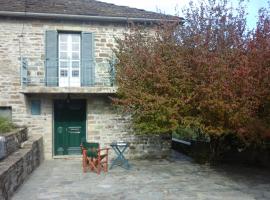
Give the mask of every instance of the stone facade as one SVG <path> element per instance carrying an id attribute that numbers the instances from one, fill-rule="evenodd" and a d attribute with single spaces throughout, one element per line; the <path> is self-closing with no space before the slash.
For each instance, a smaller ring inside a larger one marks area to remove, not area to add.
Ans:
<path id="1" fill-rule="evenodd" d="M 63 99 L 67 97 L 68 91 L 64 88 L 52 93 L 48 92 L 49 88 L 46 88 L 47 92 L 25 92 L 30 86 L 22 87 L 20 83 L 20 65 L 21 57 L 26 57 L 29 62 L 28 75 L 36 80 L 40 80 L 44 79 L 45 39 L 45 34 L 46 30 L 93 32 L 95 33 L 95 42 L 94 46 L 95 52 L 95 69 L 96 85 L 102 86 L 104 82 L 109 81 L 109 72 L 108 74 L 109 60 L 112 55 L 112 48 L 117 47 L 113 37 L 122 37 L 124 32 L 130 31 L 126 24 L 106 23 L 60 21 L 52 20 L 22 19 L 0 18 L 0 73 L 1 77 L 0 82 L 0 107 L 5 106 L 12 106 L 12 118 L 15 123 L 29 127 L 29 134 L 42 134 L 44 139 L 44 146 L 45 158 L 50 160 L 53 156 L 53 103 L 54 99 Z M 149 137 L 145 136 L 139 136 L 132 134 L 128 127 L 129 119 L 120 115 L 112 106 L 107 92 L 96 94 L 86 92 L 79 94 L 72 92 L 71 98 L 87 99 L 87 140 L 100 142 L 102 147 L 107 146 L 113 141 L 124 140 L 131 142 L 130 148 L 128 152 L 128 157 L 140 157 L 154 154 L 158 156 L 166 155 L 170 148 L 170 136 L 153 136 Z M 30 99 L 41 99 L 41 115 L 31 115 L 29 107 Z M 33 82 L 36 88 L 39 86 L 45 87 L 39 81 Z"/>
<path id="2" fill-rule="evenodd" d="M 127 156 L 130 158 L 153 157 L 162 157 L 167 155 L 170 150 L 171 144 L 171 135 L 151 136 L 133 134 L 129 126 L 129 116 L 123 116 L 111 105 L 110 98 L 106 95 L 101 96 L 89 95 L 78 95 L 75 94 L 70 97 L 73 99 L 87 99 L 87 140 L 100 143 L 102 147 L 109 147 L 111 142 L 121 140 L 131 142 L 130 147 L 127 152 Z M 53 149 L 53 136 L 52 132 L 53 128 L 53 103 L 54 99 L 61 99 L 66 97 L 61 94 L 47 96 L 49 95 L 42 95 L 32 95 L 29 99 L 38 97 L 42 99 L 42 114 L 38 116 L 31 116 L 32 123 L 29 123 L 29 130 L 33 133 L 38 133 L 43 135 L 45 148 L 44 150 L 45 154 L 45 158 L 50 159 L 53 155 L 52 151 Z M 114 152 L 110 152 L 113 156 L 109 158 L 114 157 Z"/>
<path id="3" fill-rule="evenodd" d="M 114 37 L 121 37 L 124 32 L 127 32 L 128 29 L 125 25 L 92 23 L 67 22 L 55 21 L 24 20 L 0 19 L 0 25 L 1 29 L 0 36 L 1 37 L 0 42 L 1 42 L 0 51 L 1 65 L 9 65 L 2 71 L 7 70 L 11 73 L 16 72 L 12 74 L 19 84 L 20 76 L 20 61 L 21 57 L 27 58 L 29 64 L 28 69 L 28 74 L 30 78 L 32 77 L 31 83 L 34 85 L 40 84 L 40 81 L 44 80 L 45 74 L 44 66 L 45 58 L 45 32 L 48 30 L 52 30 L 74 32 L 92 32 L 96 35 L 94 40 L 95 44 L 94 48 L 95 50 L 96 82 L 97 85 L 103 85 L 106 81 L 108 82 L 109 76 L 108 72 L 109 62 L 112 56 L 112 48 L 116 48 Z"/>

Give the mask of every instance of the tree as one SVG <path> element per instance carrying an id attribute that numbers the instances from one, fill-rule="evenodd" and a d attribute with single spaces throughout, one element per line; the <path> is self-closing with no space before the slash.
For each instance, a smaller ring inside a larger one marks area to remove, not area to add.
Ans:
<path id="1" fill-rule="evenodd" d="M 181 92 L 187 84 L 180 84 L 189 76 L 184 76 L 185 72 L 180 70 L 185 70 L 181 66 L 182 61 L 181 56 L 175 44 L 175 39 L 172 34 L 173 25 L 168 26 L 168 32 L 163 29 L 156 30 L 156 35 L 152 36 L 148 31 L 138 28 L 134 28 L 130 34 L 125 34 L 124 39 L 117 39 L 119 48 L 115 52 L 118 62 L 116 66 L 117 74 L 116 78 L 118 86 L 118 99 L 115 99 L 115 102 L 124 106 L 126 111 L 132 114 L 133 124 L 134 129 L 142 133 L 166 133 L 176 129 L 178 125 L 179 111 L 178 105 L 183 102 L 179 99 Z M 181 72 L 182 80 L 177 76 Z"/>
<path id="2" fill-rule="evenodd" d="M 132 31 L 117 41 L 119 47 L 115 52 L 118 61 L 116 65 L 117 75 L 116 79 L 119 87 L 118 96 L 114 102 L 123 106 L 125 111 L 131 113 L 134 130 L 143 133 L 170 133 L 180 127 L 190 127 L 198 129 L 211 137 L 213 141 L 226 133 L 234 134 L 242 140 L 247 145 L 260 141 L 269 135 L 270 97 L 270 75 L 269 71 L 270 65 L 270 36 L 269 13 L 267 9 L 262 9 L 256 30 L 249 32 L 246 27 L 245 1 L 240 1 L 236 10 L 229 6 L 229 1 L 223 0 L 209 0 L 197 7 L 191 2 L 189 8 L 184 10 L 185 20 L 184 25 L 175 24 L 163 22 L 156 27 L 153 33 L 139 27 L 133 27 Z"/>
<path id="3" fill-rule="evenodd" d="M 252 33 L 251 37 L 247 43 L 248 66 L 246 67 L 249 71 L 249 78 L 251 83 L 251 87 L 250 87 L 253 91 L 253 98 L 256 100 L 253 106 L 253 114 L 250 121 L 251 121 L 246 127 L 241 130 L 241 135 L 247 142 L 251 143 L 255 141 L 263 141 L 270 138 L 270 73 L 270 12 L 270 1 L 268 8 L 262 8 L 259 12 L 259 16 L 256 29 Z"/>

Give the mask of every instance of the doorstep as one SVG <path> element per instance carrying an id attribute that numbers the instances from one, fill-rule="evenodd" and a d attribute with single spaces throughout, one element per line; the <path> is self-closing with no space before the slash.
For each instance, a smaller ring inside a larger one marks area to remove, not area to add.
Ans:
<path id="1" fill-rule="evenodd" d="M 82 159 L 82 155 L 56 155 L 58 156 L 53 156 L 53 159 L 79 159 L 77 160 Z"/>

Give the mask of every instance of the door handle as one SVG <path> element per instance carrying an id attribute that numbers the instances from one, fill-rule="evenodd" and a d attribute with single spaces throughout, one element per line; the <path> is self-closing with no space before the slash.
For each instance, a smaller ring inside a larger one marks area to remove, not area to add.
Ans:
<path id="1" fill-rule="evenodd" d="M 57 131 L 58 134 L 62 134 L 63 130 L 63 127 L 59 127 L 58 126 Z"/>

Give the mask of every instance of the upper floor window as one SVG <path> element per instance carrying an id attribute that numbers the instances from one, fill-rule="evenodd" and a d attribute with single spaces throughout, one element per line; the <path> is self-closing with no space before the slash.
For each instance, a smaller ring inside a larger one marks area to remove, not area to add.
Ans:
<path id="1" fill-rule="evenodd" d="M 80 72 L 80 68 L 81 62 L 80 64 L 81 56 L 81 35 L 79 34 L 65 33 L 61 33 L 60 32 L 58 41 L 59 63 L 58 62 L 59 70 L 59 86 L 62 87 L 78 87 L 81 85 Z"/>
<path id="2" fill-rule="evenodd" d="M 45 65 L 46 69 L 46 75 L 45 79 L 46 85 L 54 87 L 58 86 L 63 87 L 78 87 L 93 86 L 95 83 L 95 79 L 94 38 L 94 33 L 85 32 L 77 33 L 68 33 L 55 30 L 46 30 L 46 61 Z"/>

